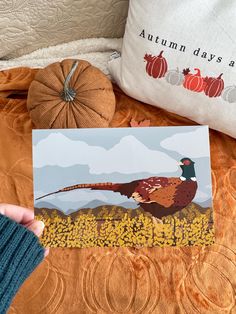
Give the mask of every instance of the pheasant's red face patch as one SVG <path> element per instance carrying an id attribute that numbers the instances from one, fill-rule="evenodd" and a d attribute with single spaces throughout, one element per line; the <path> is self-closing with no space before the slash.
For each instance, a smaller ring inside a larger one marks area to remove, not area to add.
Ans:
<path id="1" fill-rule="evenodd" d="M 183 164 L 187 166 L 190 165 L 191 162 L 190 161 L 186 159 L 186 160 L 183 161 Z"/>

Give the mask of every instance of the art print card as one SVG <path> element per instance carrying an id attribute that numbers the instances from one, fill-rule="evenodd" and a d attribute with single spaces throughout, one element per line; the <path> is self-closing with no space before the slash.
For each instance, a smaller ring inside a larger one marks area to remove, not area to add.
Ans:
<path id="1" fill-rule="evenodd" d="M 209 245 L 214 242 L 211 177 L 210 164 L 209 137 L 208 126 L 190 126 L 188 127 L 162 127 L 89 129 L 33 130 L 33 160 L 35 209 L 36 217 L 44 222 L 46 226 L 41 241 L 46 247 L 111 247 L 124 246 L 133 247 Z"/>

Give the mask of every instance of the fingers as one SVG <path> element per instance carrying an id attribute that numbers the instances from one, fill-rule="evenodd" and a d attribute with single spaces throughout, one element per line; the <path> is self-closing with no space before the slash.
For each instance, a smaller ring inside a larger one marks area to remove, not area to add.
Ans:
<path id="1" fill-rule="evenodd" d="M 34 221 L 29 224 L 28 223 L 27 229 L 33 232 L 36 236 L 40 237 L 42 234 L 45 226 L 43 222 L 41 221 L 34 220 Z M 44 257 L 48 256 L 49 252 L 49 248 L 45 248 Z"/>
<path id="2" fill-rule="evenodd" d="M 30 223 L 32 224 L 28 224 L 27 229 L 31 231 L 38 237 L 40 237 L 42 235 L 44 227 L 45 227 L 44 223 L 42 221 L 34 220 L 34 221 Z M 49 248 L 45 248 L 44 257 L 48 256 L 49 252 Z"/>
<path id="3" fill-rule="evenodd" d="M 2 214 L 17 222 L 18 223 L 24 224 L 24 225 L 29 223 L 30 222 L 34 219 L 34 211 L 27 208 L 22 207 L 14 205 L 1 203 L 0 206 L 0 214 Z"/>
<path id="4" fill-rule="evenodd" d="M 45 226 L 43 222 L 41 221 L 33 220 L 35 221 L 31 221 L 33 222 L 27 226 L 27 229 L 31 231 L 38 237 L 40 237 L 42 235 L 44 227 Z"/>

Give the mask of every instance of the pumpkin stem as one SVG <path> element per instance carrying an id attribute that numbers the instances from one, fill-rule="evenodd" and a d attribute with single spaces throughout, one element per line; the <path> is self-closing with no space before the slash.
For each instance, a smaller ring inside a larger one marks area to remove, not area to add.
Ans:
<path id="1" fill-rule="evenodd" d="M 74 62 L 69 73 L 66 78 L 64 83 L 64 87 L 62 92 L 61 93 L 61 98 L 65 101 L 73 101 L 75 99 L 76 93 L 73 89 L 69 87 L 70 80 L 74 73 L 78 65 L 79 61 L 77 60 L 78 61 L 74 61 Z"/>
<path id="2" fill-rule="evenodd" d="M 221 78 L 223 74 L 222 72 L 217 79 L 221 79 Z"/>
<path id="3" fill-rule="evenodd" d="M 198 72 L 194 75 L 198 76 L 202 76 L 201 75 L 200 69 L 196 68 L 193 69 Z"/>
<path id="4" fill-rule="evenodd" d="M 164 51 L 161 51 L 158 57 L 162 57 L 162 55 Z"/>

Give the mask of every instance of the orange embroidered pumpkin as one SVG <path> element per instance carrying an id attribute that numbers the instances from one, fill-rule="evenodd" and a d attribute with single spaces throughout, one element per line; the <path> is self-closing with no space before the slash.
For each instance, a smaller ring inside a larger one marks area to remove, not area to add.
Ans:
<path id="1" fill-rule="evenodd" d="M 183 73 L 185 75 L 185 79 L 183 85 L 186 89 L 188 89 L 192 91 L 198 92 L 202 92 L 204 89 L 205 85 L 204 78 L 201 76 L 200 69 L 196 68 L 194 70 L 198 72 L 195 74 L 191 74 L 189 69 L 184 70 Z"/>
<path id="2" fill-rule="evenodd" d="M 80 128 L 107 127 L 112 119 L 115 111 L 115 97 L 111 83 L 107 77 L 98 69 L 86 61 L 78 60 L 68 60 L 54 63 L 39 71 L 36 75 L 34 80 L 30 85 L 27 102 L 27 106 L 33 122 L 37 128 Z"/>
<path id="3" fill-rule="evenodd" d="M 213 77 L 207 78 L 209 77 L 205 78 L 206 85 L 204 91 L 207 96 L 212 97 L 219 97 L 224 89 L 224 82 L 222 78 L 223 73 L 218 76 L 220 77 L 214 78 Z"/>
<path id="4" fill-rule="evenodd" d="M 146 54 L 145 53 L 144 60 L 148 62 L 147 63 L 146 67 L 146 71 L 148 74 L 150 76 L 154 78 L 159 78 L 164 77 L 168 69 L 168 67 L 166 59 L 162 56 L 163 52 L 162 50 L 158 56 L 154 56 Z"/>

